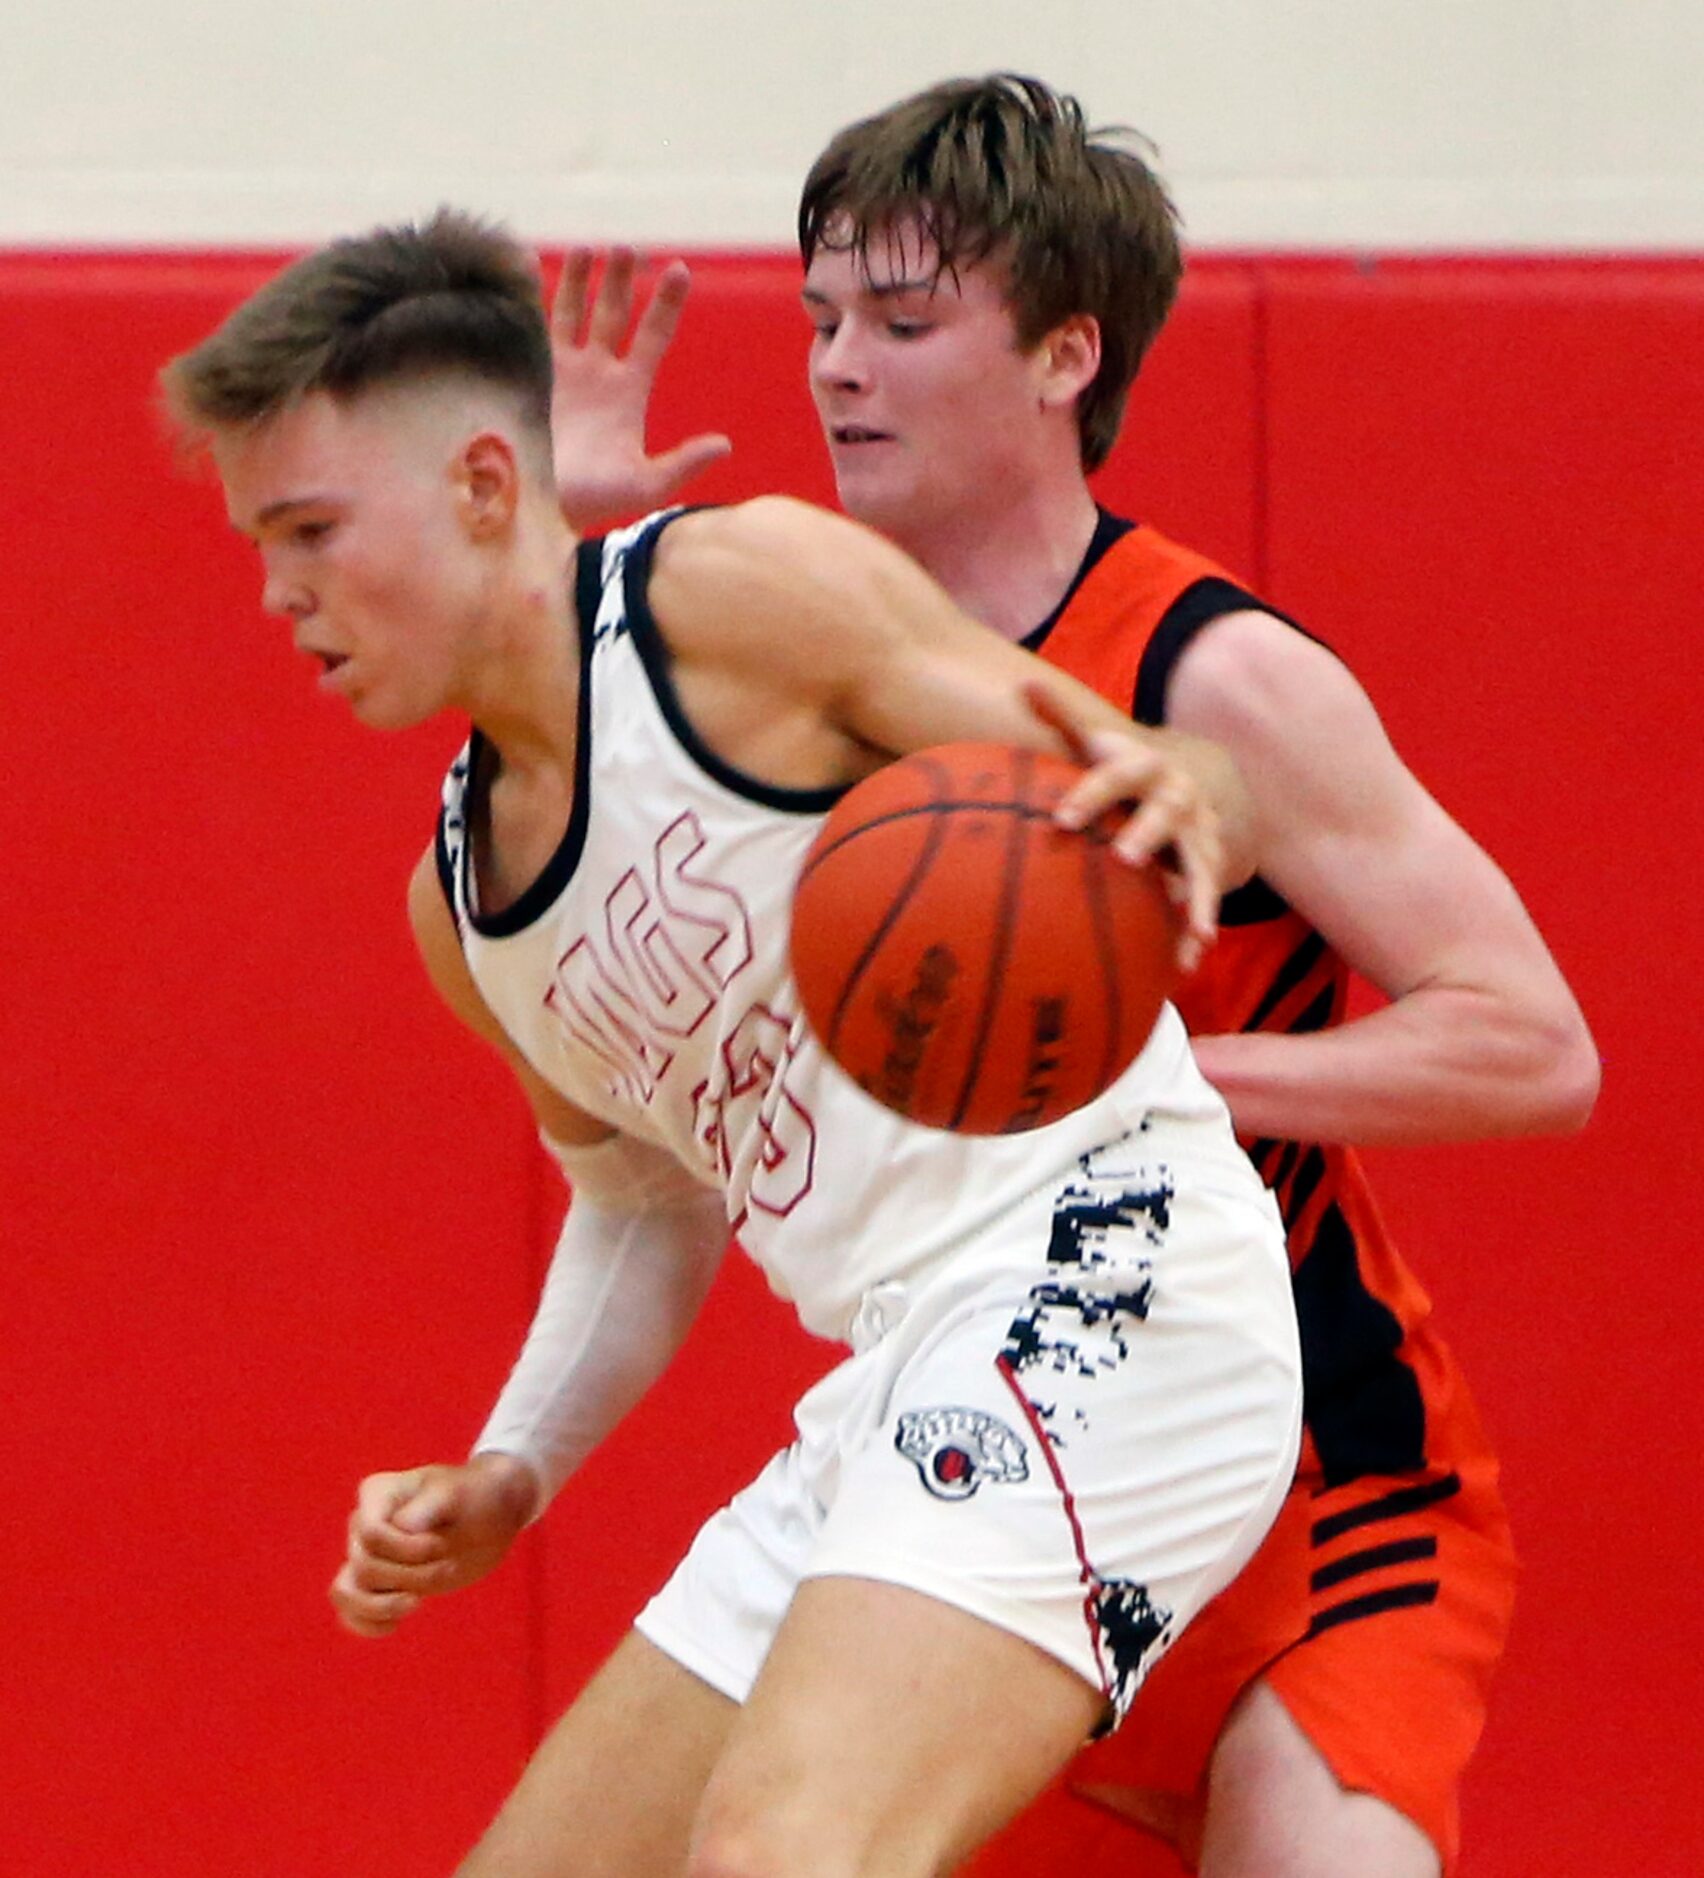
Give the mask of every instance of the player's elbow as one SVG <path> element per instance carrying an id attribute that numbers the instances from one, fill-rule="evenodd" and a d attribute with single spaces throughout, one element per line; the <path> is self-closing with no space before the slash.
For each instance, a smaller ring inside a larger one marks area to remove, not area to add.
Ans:
<path id="1" fill-rule="evenodd" d="M 1526 1111 L 1524 1133 L 1554 1135 L 1573 1133 L 1583 1128 L 1593 1113 L 1601 1084 L 1601 1065 L 1594 1039 L 1577 1009 L 1570 1008 L 1535 1026 L 1531 1045 L 1532 1063 L 1526 1082 Z"/>
<path id="2" fill-rule="evenodd" d="M 1583 1128 L 1593 1113 L 1601 1086 L 1601 1061 L 1594 1039 L 1581 1018 L 1571 1026 L 1567 1042 L 1558 1052 L 1558 1059 L 1552 1073 L 1555 1132 L 1573 1132 Z"/>

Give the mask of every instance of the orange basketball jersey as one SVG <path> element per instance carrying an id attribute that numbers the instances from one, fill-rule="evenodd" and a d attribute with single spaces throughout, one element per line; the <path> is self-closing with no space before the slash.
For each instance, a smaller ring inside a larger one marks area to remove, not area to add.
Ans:
<path id="1" fill-rule="evenodd" d="M 1429 1301 L 1395 1251 L 1378 1216 L 1358 1157 L 1346 1148 L 1263 1139 L 1243 1143 L 1280 1203 L 1290 1245 L 1304 1361 L 1306 1428 L 1300 1478 L 1328 1488 L 1365 1475 L 1409 1474 L 1437 1461 L 1438 1424 L 1463 1406 L 1455 1365 L 1428 1330 Z M 1145 525 L 1132 525 L 1104 513 L 1083 571 L 1060 609 L 1025 643 L 1147 724 L 1163 723 L 1169 674 L 1196 632 L 1227 613 L 1247 609 L 1274 612 L 1216 564 Z M 1349 969 L 1318 932 L 1258 877 L 1224 898 L 1219 940 L 1175 1000 L 1192 1035 L 1263 1030 L 1298 1034 L 1343 1021 Z"/>
<path id="2" fill-rule="evenodd" d="M 1304 1438 L 1296 1485 L 1252 1564 L 1193 1623 L 1155 1668 L 1124 1727 L 1078 1756 L 1062 1786 L 1085 1799 L 1136 1791 L 1181 1805 L 1167 1837 L 1197 1824 L 1210 1754 L 1233 1702 L 1257 1677 L 1267 1681 L 1346 1787 L 1375 1794 L 1420 1824 L 1453 1872 L 1458 1842 L 1457 1785 L 1484 1723 L 1489 1684 L 1507 1635 L 1516 1573 L 1495 1463 L 1456 1363 L 1429 1326 L 1430 1304 L 1389 1241 L 1356 1154 L 1342 1147 L 1261 1138 L 1243 1143 L 1275 1194 L 1286 1224 L 1302 1350 Z M 1230 611 L 1270 609 L 1216 564 L 1149 529 L 1104 514 L 1081 573 L 1059 609 L 1026 643 L 1146 724 L 1164 721 L 1169 675 L 1195 633 Z M 1307 920 L 1258 877 L 1223 899 L 1220 937 L 1176 1001 L 1193 1035 L 1262 1030 L 1299 1034 L 1344 1021 L 1348 968 Z M 1053 1807 L 1079 1805 L 1059 1791 L 1032 1812 L 1033 1830 L 1044 1830 Z"/>

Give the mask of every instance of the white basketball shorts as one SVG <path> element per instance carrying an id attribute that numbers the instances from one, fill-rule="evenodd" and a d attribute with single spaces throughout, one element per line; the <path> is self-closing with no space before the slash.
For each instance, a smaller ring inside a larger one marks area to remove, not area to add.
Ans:
<path id="1" fill-rule="evenodd" d="M 800 1581 L 845 1574 L 887 1582 L 942 1600 L 1034 1643 L 1105 1692 L 1108 1726 L 1122 1718 L 1146 1672 L 1193 1616 L 1249 1559 L 1276 1514 L 1294 1473 L 1300 1430 L 1300 1358 L 1282 1229 L 1271 1197 L 1235 1150 L 1189 1152 L 1221 1129 L 1157 1124 L 1091 1154 L 912 1283 L 877 1285 L 860 1310 L 851 1355 L 804 1396 L 796 1409 L 797 1440 L 704 1526 L 672 1578 L 636 1621 L 643 1636 L 734 1701 L 745 1700 Z"/>

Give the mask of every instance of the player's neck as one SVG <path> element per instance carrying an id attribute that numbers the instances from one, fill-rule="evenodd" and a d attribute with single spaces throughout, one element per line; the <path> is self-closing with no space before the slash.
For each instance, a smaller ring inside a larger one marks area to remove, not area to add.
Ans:
<path id="1" fill-rule="evenodd" d="M 1082 477 L 1074 476 L 1047 487 L 1036 484 L 1019 491 L 1014 498 L 962 510 L 947 519 L 924 521 L 912 535 L 895 538 L 970 614 L 1008 640 L 1019 642 L 1060 604 L 1075 577 L 1095 531 L 1099 511 Z"/>
<path id="2" fill-rule="evenodd" d="M 460 705 L 500 755 L 503 769 L 511 772 L 560 771 L 571 776 L 575 759 L 581 667 L 579 629 L 574 601 L 574 540 L 552 541 L 539 553 L 519 560 L 494 586 L 477 629 L 477 653 L 470 661 Z"/>

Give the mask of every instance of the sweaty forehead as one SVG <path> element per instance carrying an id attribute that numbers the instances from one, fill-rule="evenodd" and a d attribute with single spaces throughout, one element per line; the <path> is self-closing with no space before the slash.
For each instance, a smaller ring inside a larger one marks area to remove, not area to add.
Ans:
<path id="1" fill-rule="evenodd" d="M 861 234 L 843 213 L 829 220 L 804 278 L 807 295 L 814 291 L 836 295 L 870 294 L 886 298 L 908 293 L 948 295 L 964 300 L 1005 302 L 1007 289 L 1006 271 L 997 257 L 944 262 L 934 237 L 915 219 L 904 219 L 873 226 Z"/>

